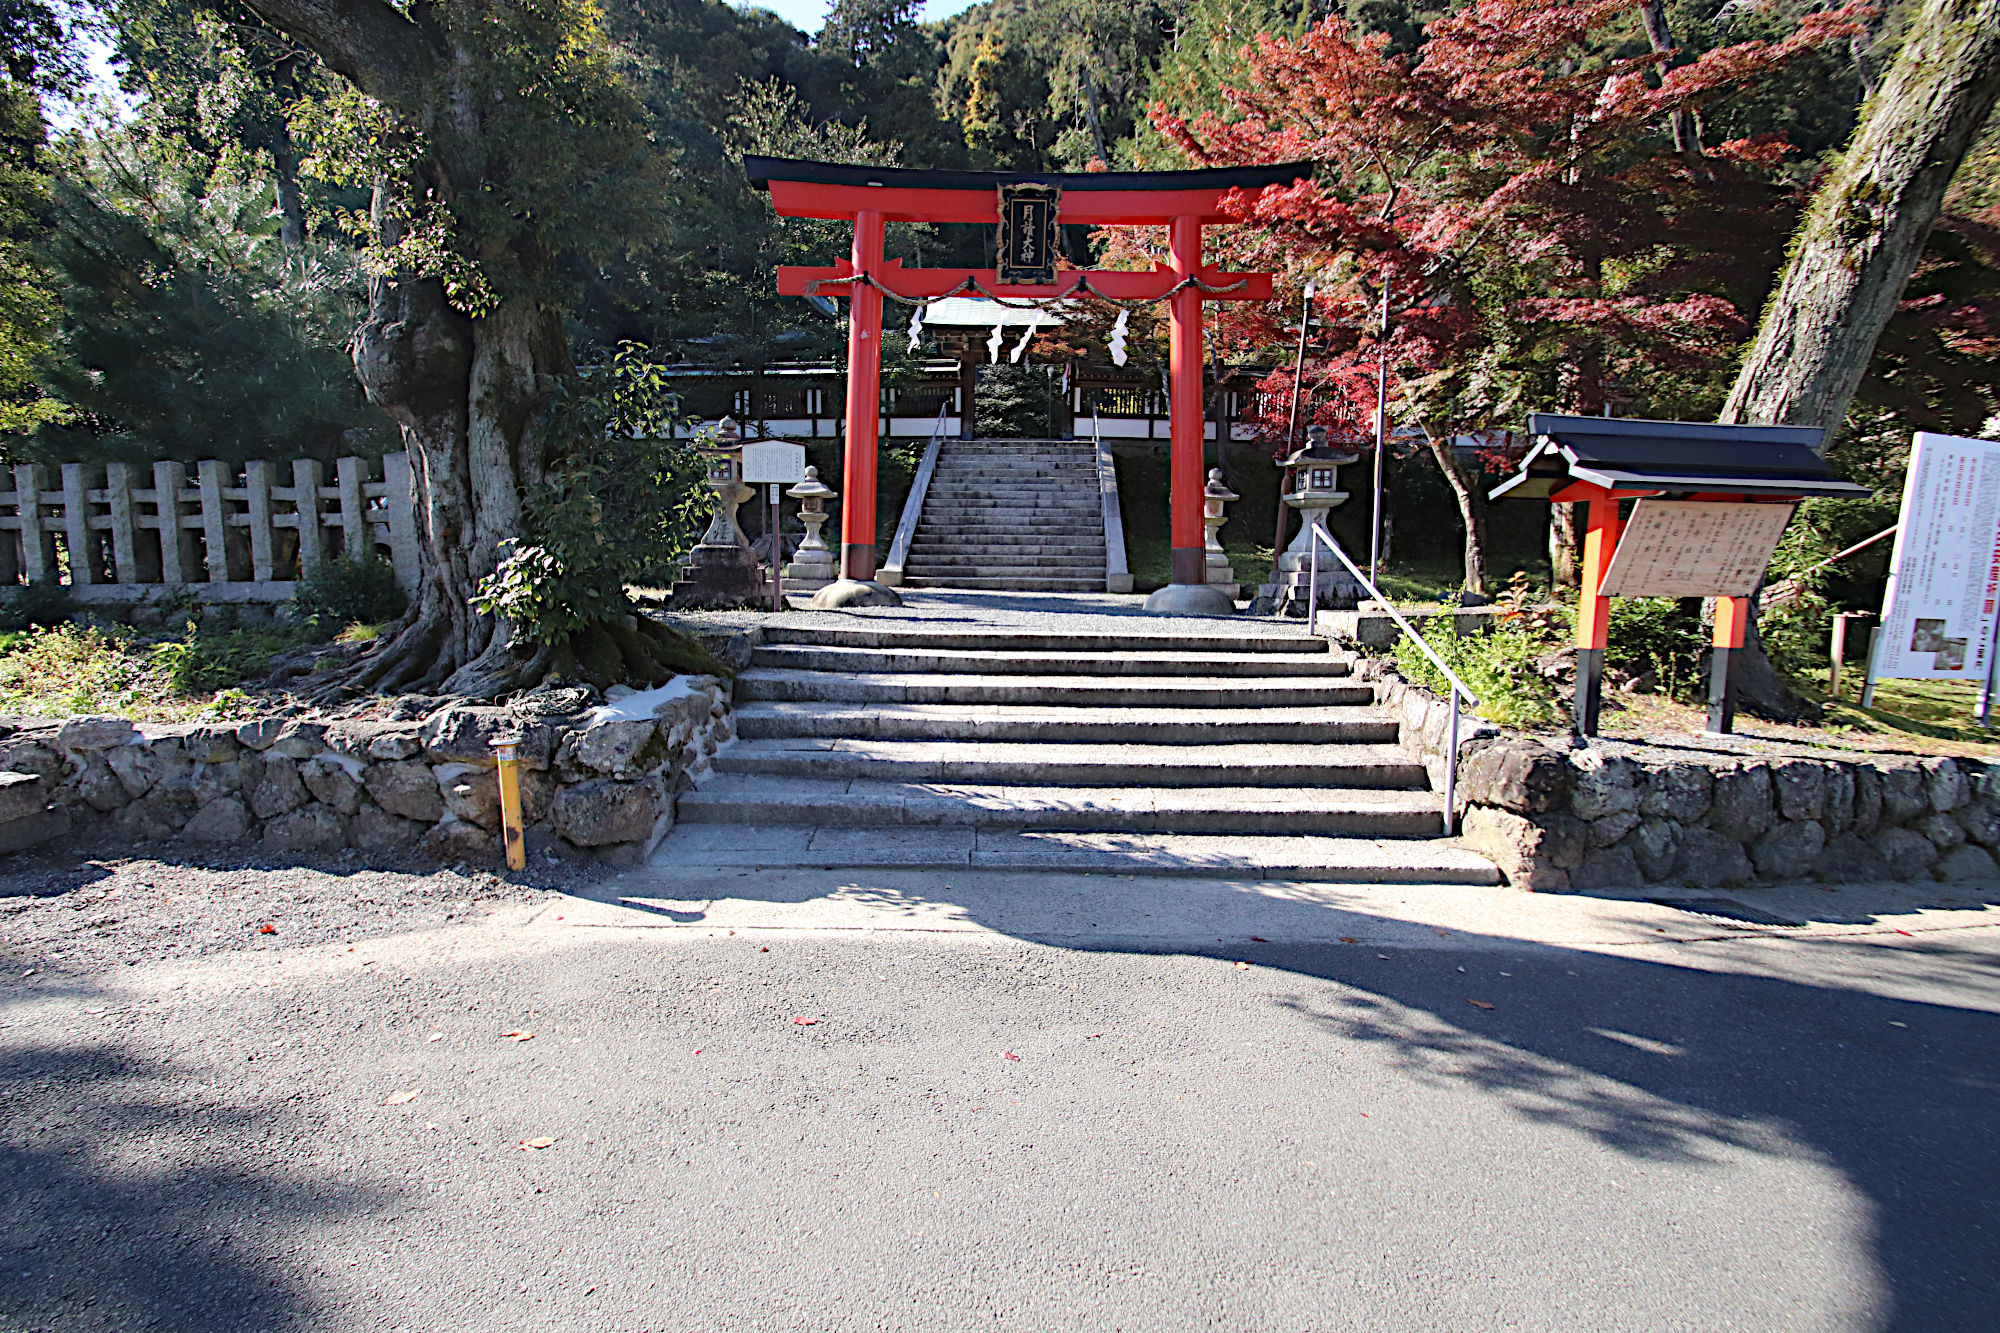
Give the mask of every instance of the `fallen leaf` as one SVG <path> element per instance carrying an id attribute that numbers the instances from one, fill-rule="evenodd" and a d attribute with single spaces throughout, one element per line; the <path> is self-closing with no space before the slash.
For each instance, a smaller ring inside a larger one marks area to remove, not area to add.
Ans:
<path id="1" fill-rule="evenodd" d="M 1339 938 L 1340 942 L 1351 944 L 1357 944 L 1361 942 L 1357 937 L 1348 937 L 1344 936 Z"/>
<path id="2" fill-rule="evenodd" d="M 521 1140 L 517 1146 L 520 1151 L 534 1151 L 548 1148 L 556 1142 L 555 1138 L 545 1136 Z"/>
<path id="3" fill-rule="evenodd" d="M 501 1034 L 501 1039 L 523 1042 L 533 1039 L 536 1034 L 531 1030 L 512 1030 Z"/>
<path id="4" fill-rule="evenodd" d="M 701 1055 L 703 1048 L 694 1048 L 692 1052 L 693 1055 Z"/>
<path id="5" fill-rule="evenodd" d="M 1011 1051 L 1001 1052 L 1001 1058 L 1012 1061 L 1019 1061 L 1021 1057 Z"/>
<path id="6" fill-rule="evenodd" d="M 1250 938 L 1252 942 L 1269 942 L 1267 938 L 1258 936 L 1251 936 Z"/>
<path id="7" fill-rule="evenodd" d="M 804 1026 L 808 1026 L 815 1025 L 819 1020 L 815 1018 L 800 1016 L 796 1016 L 791 1020 L 795 1025 Z"/>
<path id="8" fill-rule="evenodd" d="M 1911 932 L 1900 928 L 1897 928 L 1895 933 L 1914 938 Z"/>
<path id="9" fill-rule="evenodd" d="M 258 933 L 263 934 L 273 934 L 277 933 L 276 927 L 273 923 L 265 922 L 260 925 L 258 929 Z"/>
<path id="10" fill-rule="evenodd" d="M 1235 963 L 1235 967 L 1240 970 L 1247 969 L 1252 965 L 1246 961 L 1239 961 Z"/>
<path id="11" fill-rule="evenodd" d="M 1475 999 L 1468 998 L 1468 1003 L 1477 1008 L 1484 1010 L 1491 1010 L 1496 1009 L 1494 1005 L 1490 1003 Z"/>
<path id="12" fill-rule="evenodd" d="M 1449 930 L 1442 928 L 1434 928 L 1434 933 L 1440 936 L 1447 936 L 1451 933 Z"/>
<path id="13" fill-rule="evenodd" d="M 388 1106 L 402 1105 L 414 1100 L 419 1094 L 418 1089 L 411 1089 L 396 1092 L 387 1097 L 381 1105 Z"/>
<path id="14" fill-rule="evenodd" d="M 767 946 L 760 946 L 760 952 L 769 952 L 769 947 Z"/>

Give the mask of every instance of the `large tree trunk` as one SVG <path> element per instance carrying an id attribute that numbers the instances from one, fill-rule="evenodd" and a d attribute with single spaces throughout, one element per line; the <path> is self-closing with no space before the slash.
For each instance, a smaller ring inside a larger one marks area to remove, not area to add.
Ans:
<path id="1" fill-rule="evenodd" d="M 547 291 L 556 265 L 524 228 L 515 236 L 500 232 L 473 238 L 481 272 L 497 299 L 475 319 L 454 309 L 440 280 L 403 270 L 372 279 L 368 313 L 352 344 L 357 374 L 370 399 L 397 422 L 410 455 L 420 540 L 420 584 L 414 603 L 395 635 L 341 683 L 346 688 L 494 694 L 513 687 L 534 665 L 510 652 L 505 625 L 473 610 L 469 600 L 520 534 L 523 496 L 549 469 L 534 423 L 556 379 L 572 372 L 560 311 L 525 293 Z M 479 57 L 419 9 L 410 18 L 378 0 L 249 0 L 260 14 L 310 47 L 361 90 L 392 108 L 434 148 L 409 182 L 387 181 L 376 191 L 375 236 L 386 254 L 399 238 L 390 189 L 449 205 L 461 190 L 482 188 L 510 166 L 509 148 L 486 142 L 476 73 Z"/>
<path id="2" fill-rule="evenodd" d="M 1720 418 L 1726 422 L 1802 424 L 1837 430 L 1926 242 L 1951 179 L 2000 95 L 2000 0 L 1928 0 L 1878 94 L 1865 107 L 1853 141 L 1817 193 L 1795 234 L 1790 260 L 1761 320 L 1759 330 Z"/>
<path id="3" fill-rule="evenodd" d="M 1664 0 L 1640 0 L 1639 8 L 1650 47 L 1658 55 L 1671 56 L 1677 49 L 1677 44 L 1672 34 Z M 1702 150 L 1698 127 L 1692 110 L 1681 108 L 1670 112 L 1670 126 L 1676 150 L 1685 155 L 1698 156 Z"/>
<path id="4" fill-rule="evenodd" d="M 1729 423 L 1812 425 L 1831 435 L 1839 427 L 1928 238 L 1952 177 L 2000 96 L 2000 0 L 1928 0 L 1881 88 L 1865 107 L 1852 142 L 1816 195 L 1795 235 L 1790 260 L 1761 320 L 1759 330 L 1719 419 Z M 1792 720 L 1816 711 L 1771 668 L 1752 616 L 1746 647 L 1731 673 L 1741 708 L 1773 720 Z"/>

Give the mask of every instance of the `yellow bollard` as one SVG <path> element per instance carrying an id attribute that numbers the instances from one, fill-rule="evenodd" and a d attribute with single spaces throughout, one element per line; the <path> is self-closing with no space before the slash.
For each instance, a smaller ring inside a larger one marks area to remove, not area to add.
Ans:
<path id="1" fill-rule="evenodd" d="M 510 870 L 524 870 L 526 861 L 517 760 L 518 738 L 498 738 L 491 743 L 496 753 L 503 841 L 506 864 Z"/>

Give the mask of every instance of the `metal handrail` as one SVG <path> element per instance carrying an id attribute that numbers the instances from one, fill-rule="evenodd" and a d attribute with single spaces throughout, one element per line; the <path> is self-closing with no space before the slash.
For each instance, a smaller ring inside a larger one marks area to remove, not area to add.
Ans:
<path id="1" fill-rule="evenodd" d="M 893 585 L 899 584 L 941 449 L 945 420 L 951 401 L 947 399 L 941 403 L 933 432 L 910 488 L 886 559 L 882 567 L 883 582 Z"/>
<path id="2" fill-rule="evenodd" d="M 1099 484 L 1101 516 L 1105 533 L 1106 553 L 1106 591 L 1111 593 L 1130 592 L 1132 587 L 1122 521 L 1122 511 L 1114 464 L 1103 443 L 1100 418 L 1093 407 L 1093 440 L 1095 464 Z"/>
<path id="3" fill-rule="evenodd" d="M 1317 637 L 1317 591 L 1318 547 L 1325 544 L 1428 660 L 1451 685 L 1449 724 L 1445 762 L 1443 828 L 1446 836 L 1452 836 L 1455 820 L 1455 785 L 1461 712 L 1460 698 L 1477 708 L 1479 700 L 1405 618 L 1386 598 L 1370 578 L 1361 571 L 1325 529 L 1308 521 L 1308 530 L 1312 535 L 1306 620 L 1309 635 Z"/>

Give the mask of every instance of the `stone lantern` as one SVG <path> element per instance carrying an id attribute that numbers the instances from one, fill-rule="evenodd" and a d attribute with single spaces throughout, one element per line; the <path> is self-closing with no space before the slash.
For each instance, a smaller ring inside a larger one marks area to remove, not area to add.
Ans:
<path id="1" fill-rule="evenodd" d="M 735 518 L 738 506 L 755 493 L 741 479 L 741 431 L 735 420 L 725 417 L 718 423 L 712 439 L 698 449 L 706 464 L 707 482 L 717 498 L 708 528 L 683 563 L 683 579 L 675 584 L 670 604 L 674 609 L 743 606 L 757 599 L 763 588 L 763 577 L 756 556 Z"/>
<path id="2" fill-rule="evenodd" d="M 1358 453 L 1338 450 L 1328 443 L 1326 428 L 1315 424 L 1307 430 L 1307 444 L 1283 461 L 1283 466 L 1292 469 L 1293 488 L 1283 496 L 1284 503 L 1300 512 L 1303 520 L 1299 533 L 1276 562 L 1277 604 L 1278 614 L 1289 614 L 1295 605 L 1302 615 L 1311 575 L 1313 535 L 1315 528 L 1332 536 L 1326 524 L 1329 513 L 1350 497 L 1338 488 L 1338 468 L 1357 461 Z M 1360 586 L 1330 552 L 1322 549 L 1319 558 L 1318 598 L 1321 607 L 1352 609 L 1364 595 Z"/>
<path id="3" fill-rule="evenodd" d="M 1204 492 L 1205 559 L 1205 581 L 1208 585 L 1222 588 L 1233 601 L 1238 594 L 1233 571 L 1220 542 L 1219 532 L 1226 520 L 1226 505 L 1241 498 L 1226 486 L 1222 469 L 1210 469 Z"/>
<path id="4" fill-rule="evenodd" d="M 799 516 L 807 532 L 784 571 L 785 585 L 802 593 L 814 592 L 834 581 L 836 576 L 834 556 L 821 537 L 821 529 L 828 517 L 824 504 L 837 494 L 819 480 L 816 467 L 807 466 L 805 479 L 785 492 L 799 502 Z"/>

